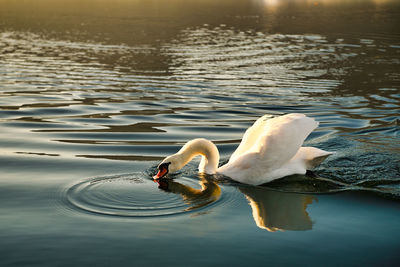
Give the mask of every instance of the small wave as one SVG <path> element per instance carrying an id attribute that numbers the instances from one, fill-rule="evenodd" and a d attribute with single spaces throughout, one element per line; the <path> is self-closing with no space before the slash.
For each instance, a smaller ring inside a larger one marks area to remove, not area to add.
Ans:
<path id="1" fill-rule="evenodd" d="M 308 194 L 319 194 L 336 193 L 346 191 L 358 191 L 369 192 L 389 199 L 400 200 L 400 179 L 384 180 L 365 180 L 355 183 L 347 183 L 328 178 L 320 177 L 309 171 L 308 175 L 294 175 L 282 178 L 264 185 L 262 186 L 264 187 L 282 192 Z"/>
<path id="2" fill-rule="evenodd" d="M 309 172 L 308 175 L 293 175 L 285 177 L 284 178 L 275 180 L 267 184 L 264 184 L 263 187 L 265 187 L 284 192 L 299 193 L 324 194 L 322 193 L 334 193 L 344 191 L 349 189 L 351 187 L 348 184 L 330 179 L 317 176 L 313 173 Z"/>

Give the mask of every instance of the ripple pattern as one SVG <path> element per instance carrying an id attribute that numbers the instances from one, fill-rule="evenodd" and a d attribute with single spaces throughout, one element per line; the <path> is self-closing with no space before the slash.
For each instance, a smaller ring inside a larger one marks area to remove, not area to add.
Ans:
<path id="1" fill-rule="evenodd" d="M 167 193 L 159 186 L 150 179 L 140 174 L 125 174 L 111 176 L 99 177 L 88 179 L 72 185 L 63 193 L 66 204 L 79 211 L 92 213 L 100 215 L 124 217 L 145 217 L 168 216 L 176 215 L 196 211 L 204 211 L 215 205 L 219 205 L 227 201 L 231 201 L 231 197 L 222 196 L 220 187 L 213 183 L 207 185 L 201 189 L 195 189 L 199 187 L 195 180 L 186 178 L 179 179 L 180 184 L 171 180 Z"/>

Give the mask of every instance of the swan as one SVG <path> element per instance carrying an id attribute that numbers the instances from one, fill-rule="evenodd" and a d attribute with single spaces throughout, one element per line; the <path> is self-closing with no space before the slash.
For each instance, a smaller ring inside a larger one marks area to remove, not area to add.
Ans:
<path id="1" fill-rule="evenodd" d="M 265 115 L 256 120 L 254 124 L 246 130 L 241 142 L 238 147 L 231 156 L 228 163 L 218 168 L 219 158 L 219 152 L 215 144 L 208 140 L 203 138 L 194 139 L 188 142 L 176 153 L 165 158 L 158 166 L 158 173 L 152 178 L 155 180 L 161 179 L 166 175 L 177 171 L 182 168 L 196 156 L 201 155 L 201 160 L 198 169 L 200 173 L 211 174 L 221 174 L 230 178 L 238 182 L 253 185 L 258 185 L 270 182 L 276 179 L 293 174 L 305 174 L 307 170 L 311 169 L 321 163 L 325 158 L 334 153 L 311 147 L 301 147 L 307 136 L 317 127 L 319 123 L 303 114 L 294 113 L 272 118 L 268 115 Z"/>

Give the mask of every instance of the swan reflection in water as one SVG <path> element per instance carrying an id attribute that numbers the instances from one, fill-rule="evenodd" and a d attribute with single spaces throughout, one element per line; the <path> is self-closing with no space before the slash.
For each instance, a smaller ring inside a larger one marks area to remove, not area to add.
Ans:
<path id="1" fill-rule="evenodd" d="M 201 178 L 199 182 L 201 189 L 196 189 L 189 186 L 174 181 L 170 179 L 161 179 L 157 181 L 159 188 L 169 192 L 181 195 L 185 203 L 189 206 L 186 211 L 194 210 L 208 205 L 216 201 L 220 198 L 221 194 L 221 188 L 213 181 L 208 179 L 203 176 L 200 176 Z"/>
<path id="2" fill-rule="evenodd" d="M 297 231 L 308 230 L 312 229 L 313 223 L 306 209 L 307 209 L 308 205 L 317 200 L 316 197 L 308 195 L 295 193 L 289 193 L 274 191 L 259 187 L 241 187 L 240 190 L 246 197 L 252 209 L 252 214 L 255 222 L 259 228 L 267 230 L 271 232 L 288 230 Z"/>
<path id="3" fill-rule="evenodd" d="M 239 189 L 246 197 L 252 209 L 253 219 L 258 227 L 272 232 L 289 230 L 296 231 L 308 230 L 312 229 L 313 223 L 306 209 L 312 202 L 318 200 L 314 196 L 302 194 L 280 192 L 261 187 L 240 186 Z M 188 210 L 192 210 L 206 206 L 218 200 L 221 195 L 221 189 L 214 180 L 208 179 L 204 176 L 200 176 L 200 182 L 201 189 L 196 189 L 169 179 L 162 179 L 158 181 L 159 188 L 169 192 L 181 195 L 185 203 L 189 205 Z"/>

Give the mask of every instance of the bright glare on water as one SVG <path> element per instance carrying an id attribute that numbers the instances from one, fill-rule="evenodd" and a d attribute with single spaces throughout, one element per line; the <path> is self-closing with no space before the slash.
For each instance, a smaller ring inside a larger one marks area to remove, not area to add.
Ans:
<path id="1" fill-rule="evenodd" d="M 400 234 L 400 117 L 400 4 L 395 0 L 315 0 L 220 0 L 157 0 L 9 1 L 0 1 L 0 266 L 150 266 L 169 265 L 178 266 L 215 265 L 258 266 L 277 265 L 334 266 L 351 265 L 394 266 L 399 262 Z M 294 112 L 303 113 L 318 120 L 320 126 L 306 139 L 306 145 L 336 152 L 309 174 L 286 177 L 262 186 L 241 185 L 224 177 L 197 174 L 198 159 L 159 184 L 152 180 L 159 162 L 166 156 L 177 152 L 184 143 L 194 138 L 207 138 L 216 144 L 221 154 L 220 164 L 226 163 L 248 127 L 263 114 L 281 115 Z"/>

